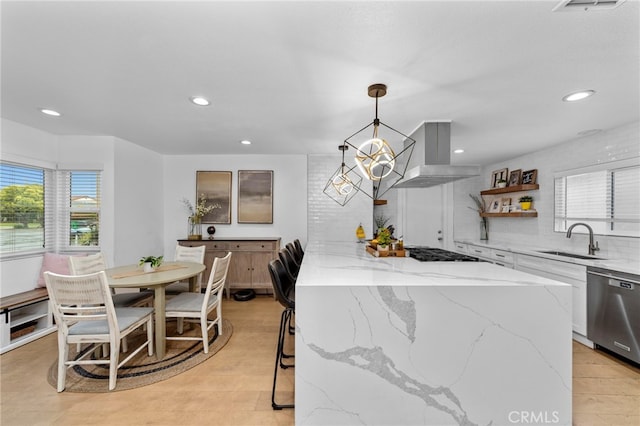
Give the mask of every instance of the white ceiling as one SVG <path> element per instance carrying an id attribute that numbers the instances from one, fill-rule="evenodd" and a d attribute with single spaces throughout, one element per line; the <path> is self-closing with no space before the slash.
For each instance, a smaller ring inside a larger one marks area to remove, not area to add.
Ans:
<path id="1" fill-rule="evenodd" d="M 379 116 L 384 123 L 408 134 L 423 120 L 453 120 L 451 148 L 465 148 L 465 154 L 452 156 L 452 164 L 488 164 L 579 137 L 578 132 L 594 129 L 606 130 L 638 120 L 640 116 L 639 2 L 628 0 L 612 11 L 551 12 L 557 1 L 287 2 L 187 2 L 1 1 L 2 34 L 2 117 L 56 134 L 113 135 L 165 154 L 223 154 L 338 153 L 337 146 L 347 137 L 373 120 L 375 101 L 366 94 L 371 83 L 387 83 L 388 95 L 380 100 Z M 596 89 L 596 96 L 571 105 L 560 100 L 565 94 L 582 89 Z M 195 107 L 188 98 L 199 93 L 213 101 L 210 107 Z M 44 106 L 63 112 L 63 117 L 51 118 L 37 111 Z M 238 144 L 242 138 L 254 141 L 249 147 Z"/>

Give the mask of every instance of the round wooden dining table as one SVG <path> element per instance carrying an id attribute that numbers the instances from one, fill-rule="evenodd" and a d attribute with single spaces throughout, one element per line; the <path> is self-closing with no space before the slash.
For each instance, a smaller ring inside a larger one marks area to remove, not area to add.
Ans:
<path id="1" fill-rule="evenodd" d="M 154 271 L 145 273 L 140 265 L 129 265 L 112 268 L 105 270 L 111 288 L 149 288 L 154 290 L 155 326 L 155 335 L 156 357 L 161 360 L 166 354 L 166 318 L 165 313 L 166 297 L 165 290 L 166 286 L 174 282 L 189 279 L 189 290 L 193 292 L 198 291 L 198 275 L 206 269 L 204 264 L 189 262 L 165 262 Z"/>

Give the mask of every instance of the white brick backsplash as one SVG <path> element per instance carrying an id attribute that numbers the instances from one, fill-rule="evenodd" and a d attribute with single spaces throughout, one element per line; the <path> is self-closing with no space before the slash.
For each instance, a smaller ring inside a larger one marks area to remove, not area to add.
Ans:
<path id="1" fill-rule="evenodd" d="M 308 241 L 322 240 L 327 241 L 356 241 L 355 231 L 361 222 L 369 239 L 371 237 L 373 210 L 373 201 L 364 194 L 358 194 L 348 203 L 343 207 L 322 192 L 328 180 L 336 170 L 341 163 L 341 155 L 309 155 L 307 168 L 308 174 Z"/>

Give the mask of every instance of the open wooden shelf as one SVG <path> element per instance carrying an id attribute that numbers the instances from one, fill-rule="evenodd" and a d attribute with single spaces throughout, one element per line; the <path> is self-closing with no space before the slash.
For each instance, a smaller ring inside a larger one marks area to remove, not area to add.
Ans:
<path id="1" fill-rule="evenodd" d="M 526 211 L 528 212 L 521 211 L 521 212 L 499 213 L 481 213 L 480 216 L 483 217 L 537 217 L 539 212 L 535 211 Z"/>
<path id="2" fill-rule="evenodd" d="M 539 184 L 526 184 L 524 185 L 509 186 L 504 188 L 495 188 L 481 191 L 481 195 L 494 195 L 506 193 L 526 191 L 533 190 L 539 190 Z"/>

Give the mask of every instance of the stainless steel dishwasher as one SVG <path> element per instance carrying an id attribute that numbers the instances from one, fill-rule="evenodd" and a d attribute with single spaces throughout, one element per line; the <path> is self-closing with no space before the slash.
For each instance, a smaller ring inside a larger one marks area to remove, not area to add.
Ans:
<path id="1" fill-rule="evenodd" d="M 587 267 L 587 337 L 596 344 L 640 364 L 640 276 L 599 268 Z"/>

